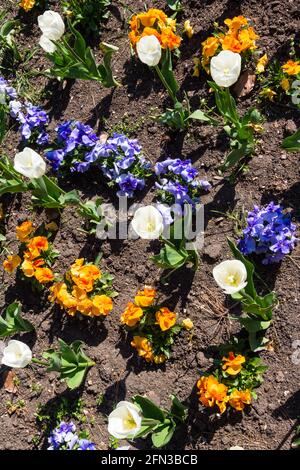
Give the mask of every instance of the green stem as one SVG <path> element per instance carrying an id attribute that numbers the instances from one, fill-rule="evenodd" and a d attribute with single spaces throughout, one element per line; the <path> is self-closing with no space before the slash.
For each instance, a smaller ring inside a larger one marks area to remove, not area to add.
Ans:
<path id="1" fill-rule="evenodd" d="M 165 87 L 168 92 L 169 95 L 172 100 L 173 100 L 174 104 L 178 103 L 178 101 L 172 90 L 169 85 L 162 73 L 157 64 L 155 67 L 155 69 L 161 81 Z"/>
<path id="2" fill-rule="evenodd" d="M 173 269 L 170 272 L 163 277 L 161 279 L 161 283 L 164 284 L 165 284 L 165 283 L 170 276 L 178 269 L 180 268 L 177 267 Z"/>
<path id="3" fill-rule="evenodd" d="M 49 365 L 49 363 L 47 362 L 45 362 L 35 358 L 34 359 L 33 357 L 31 362 L 36 364 L 39 365 L 48 367 Z"/>

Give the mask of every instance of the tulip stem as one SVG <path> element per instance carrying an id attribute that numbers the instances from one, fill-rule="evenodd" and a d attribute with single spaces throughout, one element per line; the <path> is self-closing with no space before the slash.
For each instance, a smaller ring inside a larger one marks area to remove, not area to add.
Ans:
<path id="1" fill-rule="evenodd" d="M 49 365 L 49 363 L 47 362 L 45 362 L 35 358 L 34 359 L 33 357 L 31 362 L 36 364 L 39 365 L 48 367 Z"/>

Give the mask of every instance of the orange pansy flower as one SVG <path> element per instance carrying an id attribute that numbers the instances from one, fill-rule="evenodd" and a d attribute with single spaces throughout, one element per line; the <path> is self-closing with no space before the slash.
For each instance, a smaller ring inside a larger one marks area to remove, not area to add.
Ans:
<path id="1" fill-rule="evenodd" d="M 21 258 L 17 255 L 9 255 L 5 261 L 3 262 L 3 266 L 4 270 L 11 274 L 12 274 L 15 269 L 19 266 L 21 262 Z"/>
<path id="2" fill-rule="evenodd" d="M 222 49 L 225 50 L 229 50 L 236 53 L 240 53 L 242 50 L 242 46 L 239 40 L 234 37 L 230 35 L 226 35 L 223 39 L 220 40 L 222 45 Z"/>
<path id="3" fill-rule="evenodd" d="M 175 325 L 177 316 L 174 312 L 171 312 L 167 307 L 163 307 L 158 311 L 157 311 L 155 315 L 156 321 L 159 325 L 162 331 L 165 331 L 169 329 L 173 326 Z"/>
<path id="4" fill-rule="evenodd" d="M 161 46 L 163 49 L 167 49 L 172 50 L 179 47 L 181 43 L 182 39 L 174 33 L 171 27 L 167 27 L 163 29 L 161 36 Z"/>
<path id="5" fill-rule="evenodd" d="M 44 284 L 50 282 L 54 280 L 54 275 L 51 269 L 46 267 L 46 268 L 41 267 L 36 269 L 34 275 L 38 282 L 42 284 Z"/>
<path id="6" fill-rule="evenodd" d="M 17 239 L 23 242 L 27 241 L 29 235 L 32 233 L 33 229 L 33 225 L 31 221 L 24 221 L 22 224 L 17 227 L 16 228 L 16 235 Z"/>
<path id="7" fill-rule="evenodd" d="M 297 75 L 299 72 L 300 74 L 300 61 L 297 61 L 289 60 L 280 68 L 284 69 L 282 70 L 289 75 Z"/>
<path id="8" fill-rule="evenodd" d="M 136 325 L 140 320 L 144 313 L 142 309 L 131 302 L 129 302 L 124 312 L 121 316 L 121 321 L 122 323 L 128 325 L 126 326 L 132 327 Z"/>
<path id="9" fill-rule="evenodd" d="M 92 300 L 94 308 L 93 312 L 95 316 L 103 315 L 107 315 L 113 308 L 113 302 L 111 298 L 105 295 L 95 295 Z"/>
<path id="10" fill-rule="evenodd" d="M 82 258 L 75 261 L 75 262 L 71 267 L 70 271 L 72 280 L 78 287 L 88 292 L 92 291 L 94 286 L 94 282 L 101 278 L 101 272 L 97 266 L 93 265 L 83 265 L 84 259 Z"/>
<path id="11" fill-rule="evenodd" d="M 32 238 L 27 245 L 27 249 L 28 251 L 24 256 L 32 259 L 36 258 L 40 255 L 42 251 L 47 251 L 49 247 L 49 244 L 47 238 L 43 236 L 37 236 L 33 238 Z"/>
<path id="12" fill-rule="evenodd" d="M 51 294 L 48 296 L 50 302 L 54 302 L 58 304 L 61 308 L 66 310 L 69 315 L 74 316 L 76 312 L 77 308 L 77 302 L 76 298 L 69 293 L 67 289 L 67 285 L 63 282 L 59 282 L 50 287 Z"/>
<path id="13" fill-rule="evenodd" d="M 246 360 L 244 356 L 240 355 L 235 356 L 234 352 L 229 352 L 228 357 L 229 358 L 223 357 L 222 360 L 224 363 L 222 367 L 223 370 L 228 374 L 233 376 L 238 374 L 241 370 L 242 368 L 242 364 L 245 363 L 245 359 Z"/>
<path id="14" fill-rule="evenodd" d="M 150 287 L 145 287 L 145 289 L 141 291 L 138 291 L 136 296 L 135 297 L 135 304 L 140 307 L 149 307 L 153 302 L 156 295 L 156 290 Z"/>
<path id="15" fill-rule="evenodd" d="M 20 5 L 20 7 L 26 11 L 26 12 L 31 10 L 34 7 L 36 0 L 21 0 Z"/>
<path id="16" fill-rule="evenodd" d="M 199 379 L 197 383 L 197 387 L 199 390 L 199 400 L 203 406 L 208 407 L 218 406 L 220 413 L 224 413 L 226 409 L 226 404 L 229 398 L 227 395 L 228 388 L 223 384 L 218 381 L 213 375 L 208 376 L 204 376 Z"/>
<path id="17" fill-rule="evenodd" d="M 219 38 L 212 36 L 213 37 L 209 37 L 203 42 L 202 43 L 202 53 L 205 58 L 214 56 L 218 48 L 220 43 Z"/>
<path id="18" fill-rule="evenodd" d="M 242 411 L 245 407 L 247 405 L 251 404 L 251 392 L 248 390 L 241 391 L 236 389 L 234 389 L 231 393 L 229 397 L 229 403 L 232 407 L 238 411 Z"/>
<path id="19" fill-rule="evenodd" d="M 238 16 L 231 19 L 228 18 L 224 20 L 224 23 L 227 27 L 228 25 L 229 30 L 233 30 L 234 31 L 238 30 L 243 26 L 249 25 L 248 24 L 248 19 L 241 15 Z"/>
<path id="20" fill-rule="evenodd" d="M 139 356 L 144 358 L 147 362 L 152 362 L 154 359 L 151 343 L 149 342 L 147 338 L 139 336 L 134 336 L 133 340 L 130 345 L 137 349 L 138 354 Z"/>

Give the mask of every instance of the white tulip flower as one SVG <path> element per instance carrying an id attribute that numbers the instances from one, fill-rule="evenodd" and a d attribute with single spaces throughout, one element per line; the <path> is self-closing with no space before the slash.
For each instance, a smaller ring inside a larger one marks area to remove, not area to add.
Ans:
<path id="1" fill-rule="evenodd" d="M 240 54 L 227 50 L 225 50 L 220 52 L 216 57 L 212 57 L 210 64 L 210 72 L 213 79 L 218 86 L 226 87 L 227 88 L 234 84 L 238 80 L 241 70 L 241 58 Z"/>
<path id="2" fill-rule="evenodd" d="M 31 179 L 36 178 L 40 178 L 45 174 L 46 170 L 46 164 L 42 157 L 37 153 L 29 147 L 25 147 L 23 151 L 16 154 L 14 160 L 14 169 L 22 175 Z"/>
<path id="3" fill-rule="evenodd" d="M 44 34 L 40 37 L 39 44 L 45 52 L 50 53 L 51 53 L 55 52 L 56 48 L 56 47 L 52 40 Z"/>
<path id="4" fill-rule="evenodd" d="M 161 58 L 162 52 L 160 43 L 156 36 L 151 35 L 149 36 L 145 36 L 141 38 L 138 42 L 136 47 L 138 56 L 141 61 L 142 62 L 149 66 L 157 66 Z"/>
<path id="5" fill-rule="evenodd" d="M 241 261 L 237 260 L 227 260 L 222 262 L 213 269 L 213 276 L 217 284 L 223 289 L 225 293 L 230 295 L 238 292 L 244 288 L 247 284 L 247 271 L 245 265 Z"/>
<path id="6" fill-rule="evenodd" d="M 140 410 L 137 406 L 129 402 L 125 401 L 122 401 L 117 404 L 116 409 L 112 411 L 108 417 L 108 430 L 109 434 L 118 439 L 132 438 L 141 430 L 142 416 Z"/>
<path id="7" fill-rule="evenodd" d="M 23 368 L 27 366 L 31 362 L 32 358 L 32 353 L 29 347 L 24 343 L 20 341 L 15 340 L 11 340 L 8 344 L 3 350 L 1 362 L 2 364 L 12 368 Z"/>
<path id="8" fill-rule="evenodd" d="M 149 239 L 147 240 L 155 239 L 159 238 L 163 231 L 164 227 L 163 218 L 160 212 L 153 206 L 149 205 L 149 206 L 142 207 L 136 210 L 131 224 L 134 231 L 137 235 L 143 239 Z"/>
<path id="9" fill-rule="evenodd" d="M 40 46 L 47 52 L 51 53 L 55 51 L 56 47 L 52 41 L 57 41 L 62 37 L 65 32 L 65 25 L 63 20 L 59 13 L 50 10 L 46 10 L 43 15 L 38 16 L 38 24 L 43 34 L 42 35 L 39 42 Z"/>

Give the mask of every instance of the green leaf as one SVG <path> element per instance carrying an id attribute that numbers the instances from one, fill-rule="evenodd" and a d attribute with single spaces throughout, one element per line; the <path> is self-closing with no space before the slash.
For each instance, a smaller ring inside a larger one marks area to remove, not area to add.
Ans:
<path id="1" fill-rule="evenodd" d="M 86 369 L 81 369 L 83 370 L 78 370 L 74 373 L 75 374 L 67 377 L 66 382 L 69 388 L 72 390 L 79 387 L 83 380 L 87 371 Z"/>
<path id="2" fill-rule="evenodd" d="M 243 158 L 247 155 L 246 149 L 246 145 L 243 145 L 243 146 L 237 149 L 232 150 L 227 156 L 225 161 L 221 166 L 220 168 L 222 172 L 225 171 L 234 166 Z"/>
<path id="3" fill-rule="evenodd" d="M 241 317 L 237 320 L 242 324 L 240 325 L 244 326 L 247 331 L 253 333 L 263 330 L 265 330 L 269 328 L 271 324 L 271 321 L 262 321 L 256 320 L 249 318 L 245 318 Z"/>
<path id="4" fill-rule="evenodd" d="M 253 352 L 258 352 L 266 349 L 266 346 L 269 342 L 270 341 L 266 338 L 262 336 L 263 337 L 259 337 L 254 333 L 249 333 L 249 343 L 250 347 Z"/>
<path id="5" fill-rule="evenodd" d="M 183 405 L 175 395 L 171 395 L 170 397 L 172 401 L 172 404 L 170 412 L 173 416 L 179 419 L 183 422 L 186 420 L 187 416 L 187 407 Z"/>
<path id="6" fill-rule="evenodd" d="M 112 57 L 119 49 L 119 48 L 113 45 L 103 42 L 99 45 L 104 54 L 103 63 L 102 67 L 105 71 L 104 75 L 102 71 L 103 83 L 104 87 L 110 87 L 119 86 L 119 84 L 114 78 L 112 72 L 111 65 L 111 61 Z M 98 69 L 99 71 L 99 67 L 98 65 Z"/>
<path id="7" fill-rule="evenodd" d="M 284 149 L 291 152 L 296 152 L 300 151 L 300 127 L 294 134 L 284 139 L 281 146 Z"/>
<path id="8" fill-rule="evenodd" d="M 220 113 L 224 117 L 232 123 L 239 126 L 240 120 L 237 110 L 236 104 L 234 98 L 230 94 L 228 87 L 225 90 L 221 88 L 214 82 L 209 81 L 208 83 L 210 87 L 214 89 L 215 95 L 216 104 Z"/>
<path id="9" fill-rule="evenodd" d="M 163 424 L 157 428 L 157 430 L 153 432 L 151 437 L 153 445 L 157 448 L 161 448 L 169 443 L 174 433 L 176 427 L 174 423 L 170 422 L 172 423 Z"/>
<path id="10" fill-rule="evenodd" d="M 195 111 L 189 115 L 188 119 L 192 119 L 199 120 L 205 122 L 211 122 L 211 118 L 209 116 L 199 109 Z"/>
<path id="11" fill-rule="evenodd" d="M 70 24 L 71 35 L 66 35 L 59 41 L 52 41 L 56 44 L 56 49 L 54 53 L 48 54 L 49 58 L 54 64 L 50 71 L 50 74 L 62 78 L 89 80 L 95 80 L 100 82 L 106 87 L 112 87 L 118 85 L 112 74 L 111 65 L 111 60 L 112 56 L 118 49 L 117 47 L 104 43 L 100 46 L 104 53 L 103 63 L 98 65 L 92 50 L 87 45 L 82 35 Z"/>
<path id="12" fill-rule="evenodd" d="M 161 68 L 161 72 L 164 78 L 168 84 L 173 94 L 176 98 L 176 94 L 179 90 L 179 85 L 174 75 L 172 64 L 172 59 L 171 50 L 167 49 L 162 50 Z"/>
<path id="13" fill-rule="evenodd" d="M 21 306 L 18 302 L 14 302 L 8 306 L 4 317 L 0 317 L 0 337 L 5 337 L 21 332 L 30 332 L 34 330 L 34 326 L 27 320 L 22 318 L 21 313 Z"/>
<path id="14" fill-rule="evenodd" d="M 138 405 L 141 409 L 143 416 L 146 418 L 161 421 L 159 422 L 164 422 L 165 418 L 165 414 L 163 410 L 161 409 L 156 405 L 149 399 L 145 397 L 138 395 L 137 395 L 133 397 L 133 402 Z"/>
<path id="15" fill-rule="evenodd" d="M 170 266 L 174 267 L 178 267 L 184 264 L 187 258 L 187 256 L 185 256 L 180 252 L 174 248 L 166 244 L 165 249 L 165 256 Z"/>
<path id="16" fill-rule="evenodd" d="M 82 343 L 79 339 L 69 345 L 59 338 L 59 351 L 55 351 L 51 349 L 43 353 L 43 357 L 49 361 L 48 371 L 56 371 L 60 373 L 60 378 L 66 380 L 67 386 L 71 389 L 79 387 L 83 380 L 87 372 L 88 368 L 95 364 L 82 352 Z"/>

